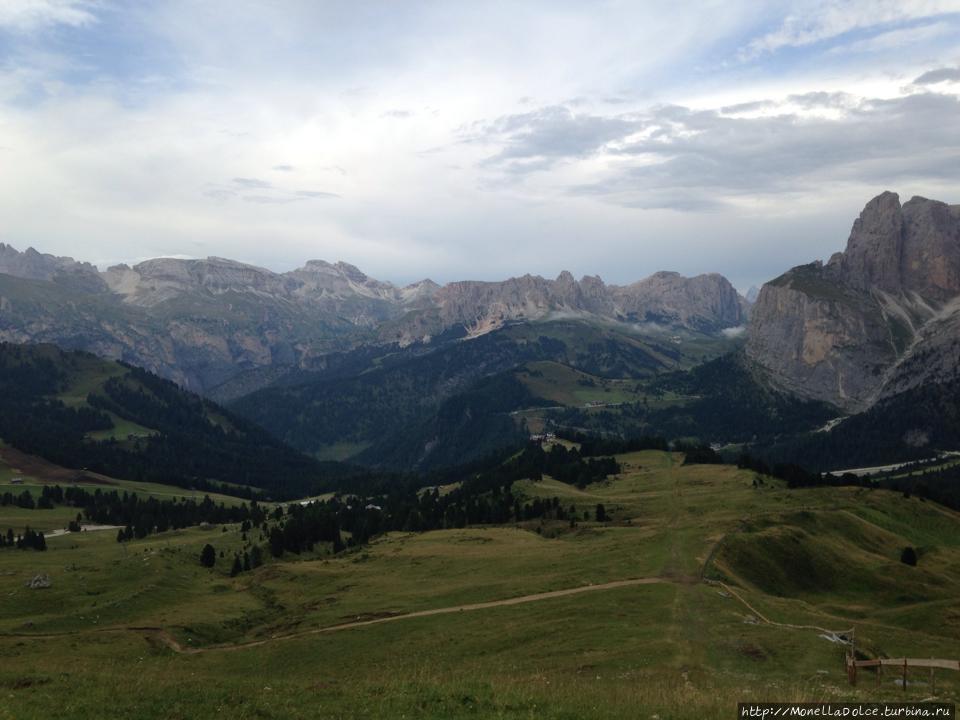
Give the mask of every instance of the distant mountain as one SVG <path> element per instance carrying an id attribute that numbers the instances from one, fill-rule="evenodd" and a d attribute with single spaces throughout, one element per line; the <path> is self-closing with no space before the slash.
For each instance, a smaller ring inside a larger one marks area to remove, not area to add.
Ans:
<path id="1" fill-rule="evenodd" d="M 384 327 L 381 332 L 381 338 L 405 344 L 454 328 L 463 328 L 469 337 L 498 329 L 510 323 L 577 318 L 628 324 L 652 324 L 709 333 L 741 325 L 746 321 L 745 303 L 728 281 L 720 275 L 710 274 L 687 278 L 672 272 L 660 272 L 628 286 L 608 286 L 598 277 L 585 277 L 578 281 L 568 272 L 563 272 L 554 280 L 529 275 L 500 282 L 455 282 L 438 289 L 426 307 Z"/>
<path id="2" fill-rule="evenodd" d="M 331 488 L 337 480 L 354 472 L 335 463 L 322 463 L 296 452 L 254 424 L 149 372 L 79 352 L 66 352 L 50 345 L 14 345 L 0 342 L 0 439 L 21 450 L 66 467 L 86 469 L 124 479 L 143 480 L 204 489 L 219 489 L 223 483 L 262 488 L 275 497 L 296 497 Z"/>
<path id="3" fill-rule="evenodd" d="M 795 268 L 763 286 L 752 311 L 746 354 L 753 366 L 764 373 L 773 385 L 800 397 L 828 402 L 846 412 L 856 412 L 913 387 L 952 379 L 960 362 L 960 206 L 917 197 L 902 205 L 896 193 L 886 192 L 870 201 L 854 224 L 845 251 L 834 255 L 826 264 L 819 262 Z"/>
<path id="4" fill-rule="evenodd" d="M 190 260 L 159 258 L 132 266 L 118 265 L 101 272 L 89 264 L 0 244 L 0 340 L 15 342 L 46 342 L 136 364 L 192 390 L 210 395 L 227 384 L 231 388 L 220 396 L 237 396 L 270 383 L 289 370 L 326 369 L 331 355 L 369 347 L 407 346 L 481 335 L 508 325 L 570 318 L 632 326 L 635 333 L 645 326 L 710 333 L 744 324 L 747 304 L 721 275 L 707 275 L 685 278 L 675 273 L 659 273 L 629 286 L 606 286 L 598 277 L 577 280 L 563 272 L 555 281 L 529 275 L 500 282 L 458 282 L 441 287 L 427 279 L 402 288 L 370 278 L 352 265 L 314 260 L 299 269 L 284 274 L 220 258 Z"/>

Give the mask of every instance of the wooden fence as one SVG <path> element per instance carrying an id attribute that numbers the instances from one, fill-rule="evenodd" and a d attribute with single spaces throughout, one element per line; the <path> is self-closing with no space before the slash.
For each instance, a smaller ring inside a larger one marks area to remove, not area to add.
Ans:
<path id="1" fill-rule="evenodd" d="M 947 659 L 925 658 L 883 658 L 868 660 L 857 660 L 852 652 L 848 651 L 846 655 L 846 668 L 849 680 L 852 685 L 856 685 L 858 669 L 871 667 L 876 668 L 876 682 L 879 687 L 882 681 L 883 669 L 887 667 L 894 668 L 902 674 L 902 685 L 904 692 L 906 691 L 909 668 L 929 668 L 931 691 L 935 694 L 935 669 L 943 669 L 960 671 L 960 661 Z"/>

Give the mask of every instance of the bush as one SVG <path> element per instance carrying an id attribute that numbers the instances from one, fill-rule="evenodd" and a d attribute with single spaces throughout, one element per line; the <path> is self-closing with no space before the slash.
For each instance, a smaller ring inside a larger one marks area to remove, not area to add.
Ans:
<path id="1" fill-rule="evenodd" d="M 907 547 L 903 548 L 900 558 L 901 562 L 910 566 L 916 566 L 918 561 L 918 556 L 916 550 L 912 547 Z"/>

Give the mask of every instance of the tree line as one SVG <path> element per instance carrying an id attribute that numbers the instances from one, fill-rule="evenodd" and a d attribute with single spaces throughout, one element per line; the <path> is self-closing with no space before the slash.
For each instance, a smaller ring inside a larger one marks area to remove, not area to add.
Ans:
<path id="1" fill-rule="evenodd" d="M 0 548 L 14 548 L 24 550 L 30 549 L 40 551 L 46 551 L 47 547 L 46 540 L 43 532 L 34 531 L 28 525 L 22 534 L 15 535 L 12 528 L 8 528 L 6 534 L 0 534 Z"/>

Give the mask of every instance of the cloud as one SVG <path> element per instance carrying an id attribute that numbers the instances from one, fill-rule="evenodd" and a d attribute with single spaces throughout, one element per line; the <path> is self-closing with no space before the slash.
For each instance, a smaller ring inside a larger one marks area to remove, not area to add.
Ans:
<path id="1" fill-rule="evenodd" d="M 272 187 L 272 183 L 258 178 L 235 177 L 232 181 L 235 185 L 245 189 L 268 189 Z"/>
<path id="2" fill-rule="evenodd" d="M 960 67 L 942 68 L 925 72 L 914 80 L 912 84 L 919 85 L 923 85 L 936 84 L 944 82 L 960 82 Z"/>
<path id="3" fill-rule="evenodd" d="M 808 46 L 859 31 L 874 29 L 889 34 L 891 24 L 908 22 L 933 16 L 960 11 L 960 2 L 956 0 L 821 0 L 802 4 L 783 19 L 777 28 L 750 41 L 740 52 L 741 59 L 752 59 L 787 48 Z"/>
<path id="4" fill-rule="evenodd" d="M 832 55 L 846 53 L 870 53 L 885 52 L 902 48 L 906 46 L 929 41 L 941 36 L 956 32 L 956 27 L 953 23 L 941 22 L 927 24 L 882 32 L 871 37 L 835 47 L 828 52 Z"/>
<path id="5" fill-rule="evenodd" d="M 730 115 L 749 113 L 754 113 L 759 111 L 771 109 L 777 107 L 776 102 L 769 100 L 761 100 L 759 101 L 750 101 L 722 107 L 718 110 L 723 114 Z"/>
<path id="6" fill-rule="evenodd" d="M 233 257 L 273 267 L 295 267 L 305 257 L 346 257 L 374 275 L 400 281 L 430 274 L 444 279 L 535 272 L 554 277 L 561 266 L 626 282 L 667 266 L 692 274 L 718 269 L 746 288 L 834 244 L 865 199 L 884 187 L 957 202 L 956 102 L 925 98 L 925 90 L 958 91 L 957 85 L 903 85 L 926 70 L 957 65 L 957 45 L 944 33 L 902 49 L 890 47 L 912 37 L 899 31 L 959 20 L 938 14 L 944 3 L 712 0 L 683 0 L 670 4 L 603 2 L 603 13 L 588 4 L 534 0 L 524 3 L 378 3 L 374 14 L 348 3 L 163 0 L 159 2 L 0 0 L 0 158 L 0 211 L 5 239 L 66 255 L 131 258 L 176 252 Z M 869 40 L 875 51 L 826 53 Z M 744 63 L 739 52 L 756 39 L 759 53 Z"/>
<path id="7" fill-rule="evenodd" d="M 787 102 L 807 110 L 820 109 L 850 109 L 858 105 L 861 99 L 854 95 L 846 92 L 811 91 L 806 93 L 798 94 L 792 94 L 787 97 Z"/>
<path id="8" fill-rule="evenodd" d="M 299 197 L 314 199 L 335 199 L 340 198 L 340 195 L 334 193 L 319 191 L 306 191 L 302 190 L 294 193 Z"/>
<path id="9" fill-rule="evenodd" d="M 235 178 L 233 182 L 241 186 L 241 192 L 228 188 L 215 188 L 205 191 L 204 195 L 218 201 L 223 201 L 239 198 L 246 202 L 265 205 L 274 204 L 287 204 L 307 200 L 340 199 L 340 195 L 330 192 L 307 190 L 298 190 L 292 191 L 276 188 L 270 184 L 253 179 L 241 178 Z M 270 194 L 259 192 L 246 193 L 247 190 L 271 190 Z"/>
<path id="10" fill-rule="evenodd" d="M 218 201 L 225 201 L 237 197 L 238 193 L 234 190 L 221 188 L 213 188 L 203 192 L 205 196 Z"/>
<path id="11" fill-rule="evenodd" d="M 5 29 L 17 32 L 28 32 L 54 25 L 82 26 L 94 23 L 97 19 L 94 11 L 100 4 L 89 0 L 3 0 L 0 4 L 0 30 Z"/>
<path id="12" fill-rule="evenodd" d="M 282 196 L 252 195 L 246 195 L 241 198 L 246 202 L 258 204 L 286 204 L 296 202 L 299 198 L 294 197 Z"/>
<path id="13" fill-rule="evenodd" d="M 607 143 L 623 137 L 638 128 L 637 122 L 625 116 L 608 117 L 584 113 L 576 114 L 567 106 L 548 106 L 532 112 L 506 116 L 489 123 L 480 123 L 465 140 L 469 142 L 498 143 L 502 148 L 484 161 L 484 165 L 518 173 L 524 173 L 548 169 L 558 161 L 586 156 L 596 153 Z"/>
<path id="14" fill-rule="evenodd" d="M 631 208 L 668 208 L 683 211 L 716 211 L 737 199 L 810 191 L 827 181 L 894 184 L 910 180 L 955 180 L 960 172 L 960 98 L 952 94 L 920 93 L 894 98 L 859 98 L 847 93 L 813 92 L 789 96 L 781 102 L 759 101 L 711 109 L 694 109 L 678 105 L 660 106 L 618 117 L 579 115 L 553 107 L 497 120 L 485 126 L 484 143 L 502 143 L 503 149 L 481 161 L 480 168 L 509 176 L 550 167 L 560 162 L 581 163 L 598 176 L 594 181 L 569 184 L 566 191 L 576 196 L 600 198 Z M 759 110 L 774 110 L 760 116 L 742 116 L 736 112 Z"/>
<path id="15" fill-rule="evenodd" d="M 741 337 L 745 335 L 747 331 L 747 326 L 737 326 L 730 328 L 725 328 L 721 330 L 721 334 L 728 339 L 732 339 Z"/>

